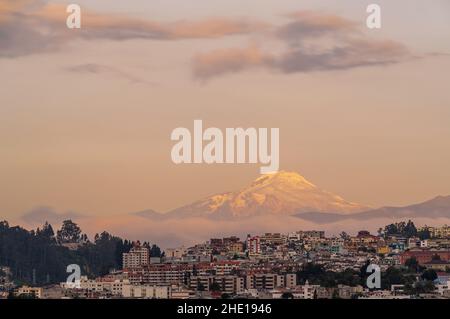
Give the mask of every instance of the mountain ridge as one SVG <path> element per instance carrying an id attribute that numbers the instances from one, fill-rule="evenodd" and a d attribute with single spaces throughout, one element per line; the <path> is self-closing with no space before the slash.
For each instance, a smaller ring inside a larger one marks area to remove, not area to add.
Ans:
<path id="1" fill-rule="evenodd" d="M 367 220 L 383 218 L 433 218 L 450 218 L 450 195 L 446 196 L 439 195 L 429 200 L 423 202 L 405 206 L 387 206 L 349 215 L 341 215 L 332 213 L 314 212 L 310 212 L 295 214 L 295 217 L 308 221 L 322 224 L 329 223 L 351 219 L 356 220 Z"/>
<path id="2" fill-rule="evenodd" d="M 262 175 L 240 190 L 233 192 L 226 192 L 212 195 L 172 210 L 163 214 L 150 211 L 150 213 L 137 213 L 141 216 L 151 218 L 178 218 L 199 217 L 215 219 L 232 219 L 268 215 L 275 215 L 282 216 L 311 211 L 330 212 L 341 214 L 347 214 L 364 211 L 370 207 L 347 201 L 339 196 L 318 187 L 296 172 L 281 171 L 276 173 Z"/>

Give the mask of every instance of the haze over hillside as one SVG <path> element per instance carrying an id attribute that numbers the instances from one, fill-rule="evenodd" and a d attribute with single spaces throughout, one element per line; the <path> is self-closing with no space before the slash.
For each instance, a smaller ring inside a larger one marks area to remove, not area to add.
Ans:
<path id="1" fill-rule="evenodd" d="M 249 233 L 256 234 L 267 232 L 285 232 L 317 229 L 324 230 L 330 235 L 338 235 L 342 230 L 353 234 L 362 229 L 374 232 L 380 227 L 393 222 L 411 219 L 418 225 L 434 225 L 450 224 L 450 197 L 439 196 L 423 203 L 402 207 L 386 207 L 371 209 L 359 204 L 353 203 L 316 186 L 297 173 L 283 172 L 261 176 L 239 191 L 213 195 L 165 213 L 160 213 L 150 209 L 138 212 L 112 215 L 102 217 L 77 214 L 73 212 L 59 213 L 50 208 L 42 207 L 26 213 L 17 223 L 29 227 L 41 226 L 47 218 L 52 222 L 59 223 L 65 218 L 71 218 L 78 222 L 90 236 L 103 229 L 127 238 L 153 241 L 165 247 L 194 244 L 215 237 L 235 235 L 242 237 Z"/>

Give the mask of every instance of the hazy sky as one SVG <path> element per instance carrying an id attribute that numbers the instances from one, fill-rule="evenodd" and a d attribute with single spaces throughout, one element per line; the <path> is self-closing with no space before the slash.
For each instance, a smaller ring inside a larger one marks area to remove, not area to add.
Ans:
<path id="1" fill-rule="evenodd" d="M 239 189 L 258 176 L 260 165 L 176 165 L 172 163 L 170 133 L 177 126 L 192 128 L 194 119 L 202 119 L 205 127 L 280 127 L 280 169 L 297 171 L 312 182 L 349 200 L 372 206 L 409 204 L 450 193 L 450 2 L 446 0 L 415 1 L 411 0 L 384 1 L 214 0 L 207 1 L 157 0 L 71 1 L 82 5 L 82 30 L 68 30 L 65 25 L 66 13 L 61 1 L 0 0 L 0 218 L 14 218 L 37 206 L 51 206 L 60 211 L 71 210 L 90 215 L 103 215 L 152 209 L 166 211 L 213 193 Z M 370 30 L 365 27 L 366 5 L 374 1 L 382 6 L 382 30 Z"/>

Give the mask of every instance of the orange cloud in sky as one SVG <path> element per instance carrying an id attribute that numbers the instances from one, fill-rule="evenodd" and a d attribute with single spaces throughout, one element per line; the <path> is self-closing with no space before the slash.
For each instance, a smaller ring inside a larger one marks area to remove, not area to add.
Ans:
<path id="1" fill-rule="evenodd" d="M 58 49 L 65 43 L 74 38 L 122 40 L 133 39 L 169 40 L 203 38 L 218 38 L 231 35 L 245 34 L 264 29 L 266 24 L 239 18 L 212 17 L 197 21 L 186 20 L 171 22 L 160 22 L 141 19 L 119 14 L 101 14 L 82 8 L 82 29 L 74 31 L 67 29 L 65 22 L 67 18 L 66 6 L 61 4 L 51 4 L 41 5 L 40 1 L 23 0 L 16 3 L 9 1 L 0 5 L 0 21 L 3 33 L 4 41 L 0 42 L 0 56 L 7 56 L 11 57 Z"/>
<path id="2" fill-rule="evenodd" d="M 206 38 L 215 38 L 230 35 L 254 32 L 265 28 L 265 24 L 261 22 L 256 22 L 238 18 L 232 19 L 220 17 L 212 17 L 197 21 L 184 20 L 172 22 L 160 22 L 145 20 L 117 14 L 101 14 L 82 9 L 82 29 L 86 29 L 83 36 L 90 36 L 85 33 L 92 33 L 91 37 L 129 38 L 140 37 L 144 38 L 167 39 Z M 50 21 L 63 23 L 67 17 L 66 6 L 55 4 L 50 4 L 43 7 L 31 15 Z"/>
<path id="3" fill-rule="evenodd" d="M 316 11 L 311 11 L 303 10 L 287 14 L 286 16 L 294 21 L 293 23 L 298 22 L 302 23 L 305 28 L 309 28 L 314 29 L 320 31 L 324 31 L 349 30 L 355 30 L 359 24 L 357 22 L 350 20 L 334 14 L 325 13 Z"/>
<path id="4" fill-rule="evenodd" d="M 336 15 L 332 15 L 319 12 L 302 11 L 287 15 L 291 21 L 274 29 L 274 40 L 280 40 L 286 49 L 280 53 L 265 52 L 255 47 L 243 48 L 231 48 L 207 52 L 199 55 L 194 59 L 193 68 L 194 76 L 203 80 L 223 74 L 240 71 L 257 66 L 261 66 L 285 73 L 342 70 L 365 66 L 385 65 L 400 62 L 409 56 L 409 50 L 402 44 L 392 40 L 369 39 L 358 29 L 356 24 L 352 21 Z"/>
<path id="5" fill-rule="evenodd" d="M 264 23 L 238 18 L 231 19 L 218 17 L 195 21 L 156 22 L 117 14 L 101 14 L 82 9 L 82 30 L 71 31 L 64 26 L 67 17 L 66 6 L 59 4 L 50 4 L 42 5 L 40 1 L 23 0 L 16 2 L 9 1 L 0 6 L 3 40 L 0 44 L 0 56 L 12 57 L 40 52 L 58 51 L 66 42 L 77 38 L 92 39 L 125 40 L 130 39 L 167 40 L 203 38 L 217 38 L 232 35 L 247 34 L 271 28 L 274 36 L 272 40 L 280 40 L 285 47 L 285 51 L 278 54 L 263 51 L 257 47 L 219 49 L 196 55 L 193 60 L 193 72 L 195 77 L 202 80 L 228 73 L 233 73 L 260 66 L 287 73 L 350 69 L 356 67 L 382 65 L 401 62 L 409 51 L 398 42 L 366 39 L 353 21 L 336 15 L 310 11 L 299 11 L 287 15 L 289 21 L 278 27 Z M 14 14 L 15 19 L 6 19 Z M 17 10 L 23 11 L 20 15 Z"/>
<path id="6" fill-rule="evenodd" d="M 194 65 L 194 73 L 196 77 L 203 79 L 230 72 L 237 72 L 252 66 L 258 66 L 270 62 L 271 58 L 269 55 L 265 55 L 258 47 L 253 46 L 246 48 L 233 48 L 217 50 L 203 54 L 199 54 L 193 59 Z"/>

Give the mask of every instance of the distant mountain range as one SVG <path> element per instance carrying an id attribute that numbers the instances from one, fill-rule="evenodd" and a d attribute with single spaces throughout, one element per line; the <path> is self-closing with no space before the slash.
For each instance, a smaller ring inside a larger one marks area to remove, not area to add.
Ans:
<path id="1" fill-rule="evenodd" d="M 270 215 L 282 216 L 310 212 L 331 212 L 341 214 L 347 214 L 361 212 L 369 207 L 345 200 L 341 197 L 321 189 L 316 186 L 297 173 L 281 171 L 277 173 L 264 175 L 258 178 L 247 187 L 239 191 L 217 194 L 178 208 L 163 214 L 150 210 L 134 213 L 139 216 L 152 219 L 184 218 L 201 217 L 211 219 L 236 219 L 250 217 Z"/>
<path id="2" fill-rule="evenodd" d="M 332 213 L 315 212 L 301 213 L 294 215 L 298 218 L 320 224 L 324 224 L 347 220 L 361 220 L 365 221 L 371 219 L 388 218 L 396 219 L 401 218 L 450 218 L 450 196 L 439 196 L 428 201 L 421 203 L 403 207 L 383 207 L 349 215 L 344 215 Z"/>
<path id="3" fill-rule="evenodd" d="M 385 207 L 374 209 L 364 205 L 348 201 L 337 195 L 321 189 L 296 172 L 281 171 L 277 173 L 263 175 L 255 180 L 248 186 L 238 191 L 216 194 L 175 209 L 163 214 L 152 210 L 147 210 L 135 213 L 134 215 L 153 220 L 181 219 L 186 218 L 205 218 L 215 220 L 233 220 L 252 217 L 275 216 L 289 216 L 320 224 L 330 223 L 347 220 L 368 220 L 376 218 L 437 218 L 441 217 L 450 218 L 450 196 L 445 197 L 439 196 L 423 203 L 402 207 Z"/>
<path id="4" fill-rule="evenodd" d="M 362 229 L 373 231 L 390 223 L 411 219 L 419 225 L 435 225 L 450 224 L 450 196 L 440 196 L 423 203 L 404 207 L 386 207 L 374 209 L 366 206 L 348 201 L 316 186 L 297 173 L 283 171 L 273 174 L 262 175 L 239 191 L 213 195 L 165 213 L 160 213 L 150 209 L 138 212 L 113 215 L 97 216 L 82 215 L 71 212 L 59 213 L 50 208 L 42 207 L 34 209 L 21 217 L 16 223 L 30 227 L 41 227 L 46 220 L 57 225 L 64 219 L 71 218 L 75 220 L 92 236 L 101 229 L 128 238 L 144 239 L 159 243 L 167 247 L 194 244 L 213 237 L 234 235 L 243 236 L 249 233 L 286 232 L 298 230 L 319 229 L 335 235 L 344 230 L 353 234 Z"/>

